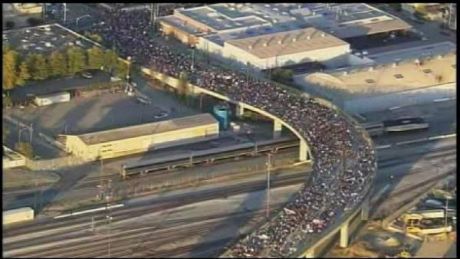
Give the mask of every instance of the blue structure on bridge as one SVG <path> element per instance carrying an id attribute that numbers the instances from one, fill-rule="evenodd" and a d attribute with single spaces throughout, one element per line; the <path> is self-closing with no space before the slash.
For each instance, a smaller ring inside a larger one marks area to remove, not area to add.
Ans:
<path id="1" fill-rule="evenodd" d="M 218 104 L 220 105 L 215 105 L 213 108 L 213 113 L 217 120 L 218 120 L 220 129 L 227 130 L 230 122 L 230 110 L 228 106 L 226 105 Z"/>

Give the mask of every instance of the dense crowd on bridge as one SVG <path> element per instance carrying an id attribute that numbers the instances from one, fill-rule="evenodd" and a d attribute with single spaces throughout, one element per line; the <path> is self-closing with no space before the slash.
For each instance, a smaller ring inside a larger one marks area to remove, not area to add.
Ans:
<path id="1" fill-rule="evenodd" d="M 336 111 L 319 104 L 312 98 L 294 94 L 268 81 L 251 79 L 242 73 L 213 67 L 197 62 L 192 69 L 191 57 L 177 52 L 167 45 L 161 44 L 149 34 L 149 11 L 137 12 L 124 12 L 116 11 L 107 14 L 105 26 L 94 28 L 95 32 L 101 33 L 106 40 L 115 42 L 118 50 L 123 56 L 131 56 L 142 65 L 177 78 L 182 72 L 186 72 L 196 85 L 225 95 L 234 100 L 243 102 L 266 111 L 280 118 L 297 130 L 308 142 L 314 162 L 314 172 L 311 181 L 302 188 L 291 202 L 286 205 L 272 220 L 253 233 L 233 244 L 226 255 L 236 257 L 287 256 L 296 251 L 301 240 L 307 240 L 319 234 L 332 224 L 343 212 L 353 208 L 361 202 L 373 178 L 375 171 L 375 156 L 371 146 L 347 119 Z"/>

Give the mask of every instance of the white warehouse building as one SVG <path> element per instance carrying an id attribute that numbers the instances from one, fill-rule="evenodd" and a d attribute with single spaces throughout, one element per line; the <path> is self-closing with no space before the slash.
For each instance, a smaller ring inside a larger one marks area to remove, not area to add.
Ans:
<path id="1" fill-rule="evenodd" d="M 335 67 L 347 64 L 350 51 L 350 44 L 332 35 L 311 27 L 309 28 L 277 32 L 250 37 L 237 38 L 225 40 L 225 35 L 205 37 L 200 38 L 197 48 L 217 55 L 222 57 L 231 59 L 244 65 L 248 65 L 261 70 L 309 62 L 318 62 Z"/>

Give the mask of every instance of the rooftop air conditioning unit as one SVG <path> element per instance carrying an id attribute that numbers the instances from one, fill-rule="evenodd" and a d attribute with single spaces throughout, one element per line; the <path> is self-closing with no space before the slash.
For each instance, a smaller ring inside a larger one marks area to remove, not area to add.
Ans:
<path id="1" fill-rule="evenodd" d="M 278 40 L 278 44 L 282 45 L 280 44 L 282 44 L 282 40 Z"/>
<path id="2" fill-rule="evenodd" d="M 263 45 L 265 47 L 269 46 L 268 45 L 267 42 L 264 42 Z"/>
<path id="3" fill-rule="evenodd" d="M 368 71 L 370 72 L 374 70 L 374 67 L 372 66 L 370 67 L 369 67 Z"/>
<path id="4" fill-rule="evenodd" d="M 307 35 L 307 40 L 310 40 L 311 38 L 310 34 L 308 37 Z"/>
<path id="5" fill-rule="evenodd" d="M 325 37 L 325 33 L 321 33 L 321 37 Z"/>
<path id="6" fill-rule="evenodd" d="M 443 55 L 441 54 L 437 56 L 437 59 L 442 59 L 443 57 Z"/>
<path id="7" fill-rule="evenodd" d="M 348 75 L 348 71 L 345 71 L 342 73 L 343 75 L 344 76 Z"/>
<path id="8" fill-rule="evenodd" d="M 398 66 L 398 64 L 399 63 L 395 62 L 393 63 L 392 64 L 393 69 L 394 68 Z"/>
<path id="9" fill-rule="evenodd" d="M 294 37 L 292 40 L 292 42 L 296 42 L 297 39 Z"/>
<path id="10" fill-rule="evenodd" d="M 252 45 L 249 45 L 248 47 L 249 49 L 253 49 Z"/>
<path id="11" fill-rule="evenodd" d="M 418 58 L 414 60 L 415 65 L 416 64 L 420 64 L 420 60 Z"/>

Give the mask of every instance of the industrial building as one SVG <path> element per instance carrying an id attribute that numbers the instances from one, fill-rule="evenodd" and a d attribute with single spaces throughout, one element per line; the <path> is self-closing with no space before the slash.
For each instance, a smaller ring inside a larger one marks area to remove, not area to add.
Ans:
<path id="1" fill-rule="evenodd" d="M 21 222 L 26 221 L 30 221 L 34 219 L 34 211 L 32 208 L 28 207 L 22 207 L 24 208 L 20 208 L 4 211 L 3 214 L 3 225 L 9 225 L 9 224 Z"/>
<path id="2" fill-rule="evenodd" d="M 22 155 L 10 149 L 4 145 L 3 146 L 3 169 L 7 169 L 12 168 L 24 166 L 26 165 L 26 158 Z"/>
<path id="3" fill-rule="evenodd" d="M 381 110 L 396 106 L 418 104 L 433 101 L 437 99 L 454 97 L 456 93 L 456 50 L 451 48 L 444 43 L 437 46 L 426 46 L 378 54 L 374 59 L 378 61 L 372 64 L 294 76 L 294 81 L 308 92 L 314 93 L 332 101 L 345 110 L 351 112 L 360 112 Z"/>
<path id="4" fill-rule="evenodd" d="M 36 96 L 34 99 L 34 103 L 38 106 L 45 106 L 57 103 L 69 102 L 70 100 L 70 93 L 68 92 L 59 92 L 61 93 L 56 93 L 44 95 Z"/>
<path id="5" fill-rule="evenodd" d="M 108 130 L 78 135 L 66 135 L 66 151 L 71 153 L 85 160 L 92 161 L 102 158 L 103 159 L 112 158 L 144 152 L 150 150 L 175 146 L 213 139 L 217 138 L 219 134 L 219 124 L 217 120 L 209 114 L 199 114 L 197 115 L 163 121 Z"/>
<path id="6" fill-rule="evenodd" d="M 184 43 L 215 55 L 221 57 L 234 59 L 245 65 L 250 64 L 257 69 L 266 69 L 312 61 L 334 60 L 336 64 L 340 63 L 337 57 L 346 60 L 345 55 L 349 50 L 349 44 L 341 40 L 349 38 L 392 32 L 409 30 L 411 26 L 398 18 L 365 4 L 319 4 L 315 3 L 295 4 L 291 3 L 275 4 L 238 4 L 226 3 L 209 5 L 185 9 L 176 9 L 173 15 L 166 16 L 159 19 L 160 30 L 166 35 L 172 36 Z"/>
<path id="7" fill-rule="evenodd" d="M 62 50 L 70 46 L 77 46 L 85 49 L 89 49 L 95 45 L 100 46 L 99 44 L 56 23 L 54 24 L 49 24 L 32 27 L 30 27 L 14 30 L 4 31 L 2 34 L 2 43 L 9 46 L 19 53 L 21 56 L 25 56 L 30 53 L 34 53 L 38 54 L 47 55 L 56 50 Z"/>
<path id="8" fill-rule="evenodd" d="M 281 30 L 285 31 L 313 27 L 342 39 L 388 32 L 406 30 L 411 29 L 410 25 L 398 18 L 369 5 L 361 3 L 345 4 L 295 3 L 269 4 L 254 4 L 250 3 L 240 4 L 225 3 L 209 5 L 185 9 L 176 9 L 173 15 L 162 17 L 159 21 L 160 27 L 166 35 L 173 35 L 185 43 L 194 46 L 198 43 L 198 38 L 211 35 L 230 33 L 239 33 L 245 30 L 250 35 L 252 30 L 262 27 L 272 27 L 274 31 Z M 268 29 L 265 33 L 272 33 Z"/>
<path id="9" fill-rule="evenodd" d="M 215 44 L 214 37 L 207 37 L 201 38 L 198 48 L 207 48 L 207 51 L 228 58 L 245 65 L 249 65 L 262 70 L 285 66 L 294 64 L 314 62 L 321 62 L 338 65 L 346 64 L 348 54 L 350 53 L 350 46 L 348 43 L 320 30 L 310 27 L 310 28 L 285 31 L 257 36 L 247 37 L 225 41 L 223 45 Z"/>

